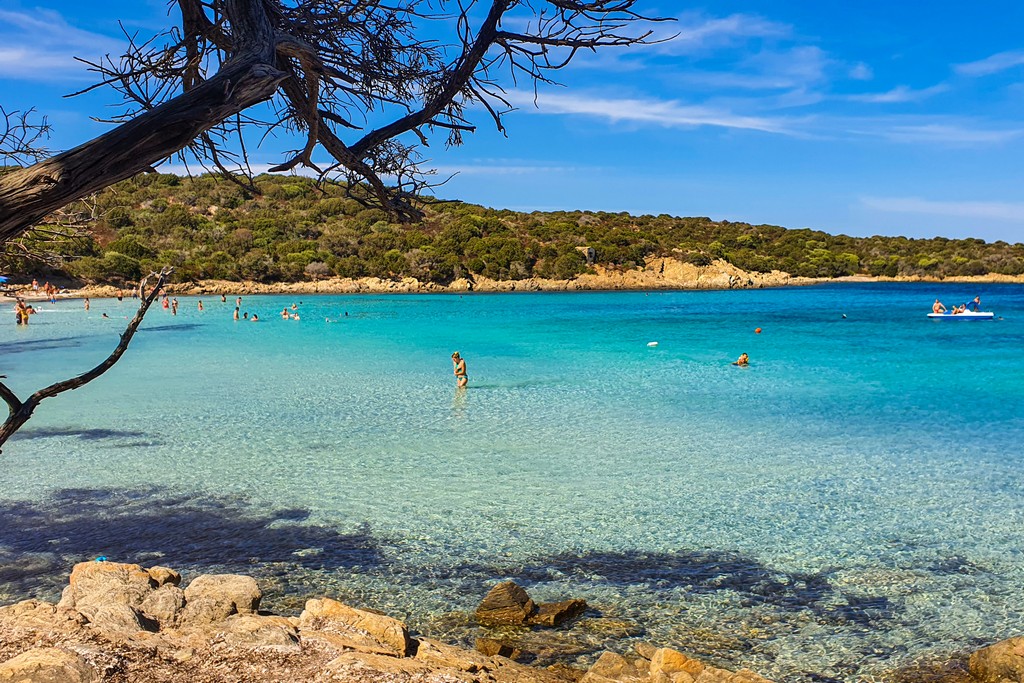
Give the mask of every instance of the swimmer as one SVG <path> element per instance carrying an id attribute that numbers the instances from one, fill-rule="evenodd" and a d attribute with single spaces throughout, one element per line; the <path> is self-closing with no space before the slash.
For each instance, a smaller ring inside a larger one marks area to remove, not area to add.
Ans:
<path id="1" fill-rule="evenodd" d="M 742 353 L 736 361 L 731 364 L 738 366 L 743 367 L 749 366 L 749 358 L 747 353 Z"/>
<path id="2" fill-rule="evenodd" d="M 109 317 L 106 312 L 102 313 L 102 318 L 109 318 Z"/>
<path id="3" fill-rule="evenodd" d="M 226 302 L 226 296 L 223 292 L 221 295 L 221 299 L 222 303 L 225 302 Z"/>
<path id="4" fill-rule="evenodd" d="M 236 306 L 233 317 L 234 320 L 239 320 L 239 308 Z"/>
<path id="5" fill-rule="evenodd" d="M 287 307 L 283 309 L 281 313 L 281 318 L 285 320 L 289 319 L 289 313 Z"/>
<path id="6" fill-rule="evenodd" d="M 204 307 L 202 301 L 203 300 L 198 300 L 198 311 L 202 312 L 203 310 L 204 312 Z"/>
<path id="7" fill-rule="evenodd" d="M 89 311 L 90 309 L 90 300 L 87 296 L 84 299 L 84 310 Z"/>
<path id="8" fill-rule="evenodd" d="M 463 359 L 458 351 L 455 351 L 451 356 L 453 364 L 453 372 L 456 379 L 458 388 L 465 388 L 468 383 L 468 378 L 465 359 Z"/>
<path id="9" fill-rule="evenodd" d="M 251 318 L 250 320 L 253 322 L 258 322 L 259 320 L 258 315 L 254 313 Z M 248 315 L 247 312 L 246 315 Z"/>

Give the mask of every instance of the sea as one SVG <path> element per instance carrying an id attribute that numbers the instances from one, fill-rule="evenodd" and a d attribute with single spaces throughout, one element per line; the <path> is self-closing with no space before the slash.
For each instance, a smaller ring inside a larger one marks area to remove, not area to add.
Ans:
<path id="1" fill-rule="evenodd" d="M 1024 379 L 1024 286 L 1003 284 L 839 283 L 787 289 L 578 293 L 244 296 L 240 310 L 260 320 L 233 320 L 236 294 L 180 297 L 176 316 L 156 303 L 120 363 L 85 387 L 46 400 L 0 454 L 0 604 L 33 597 L 56 600 L 74 563 L 97 559 L 174 567 L 188 579 L 202 573 L 246 573 L 260 580 L 267 609 L 296 615 L 309 597 L 328 596 L 405 619 L 414 633 L 469 645 L 486 632 L 471 614 L 492 585 L 515 580 L 539 603 L 584 598 L 589 610 L 569 628 L 551 632 L 502 631 L 538 662 L 587 666 L 606 648 L 626 654 L 638 641 L 675 648 L 726 669 L 748 668 L 778 681 L 879 681 L 945 666 L 979 647 L 1024 632 Z M 19 397 L 90 369 L 112 351 L 137 301 L 43 301 L 27 327 L 16 327 L 12 306 L 4 306 L 0 329 L 0 376 Z M 995 320 L 928 320 L 933 300 L 960 304 L 978 295 Z M 467 361 L 469 388 L 456 389 L 450 356 L 458 350 Z M 749 367 L 731 365 L 741 353 L 749 353 Z"/>

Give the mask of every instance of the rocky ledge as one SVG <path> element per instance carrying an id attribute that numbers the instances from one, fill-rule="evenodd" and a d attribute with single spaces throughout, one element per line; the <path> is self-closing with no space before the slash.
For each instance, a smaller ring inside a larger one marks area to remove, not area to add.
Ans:
<path id="1" fill-rule="evenodd" d="M 30 683 L 158 682 L 345 681 L 445 683 L 763 683 L 767 680 L 749 671 L 731 672 L 706 665 L 677 651 L 645 645 L 625 654 L 605 652 L 587 672 L 564 666 L 541 668 L 515 662 L 518 652 L 497 639 L 482 639 L 474 651 L 411 635 L 403 622 L 371 610 L 358 609 L 329 598 L 310 599 L 299 616 L 281 616 L 260 610 L 262 592 L 254 579 L 239 575 L 200 575 L 182 589 L 180 573 L 168 568 L 97 561 L 77 564 L 58 604 L 31 599 L 0 608 L 0 682 Z M 476 613 L 481 622 L 553 627 L 571 620 L 587 608 L 582 599 L 536 605 L 515 583 L 496 585 Z"/>
<path id="2" fill-rule="evenodd" d="M 499 638 L 481 638 L 474 651 L 411 635 L 403 622 L 372 610 L 354 608 L 329 598 L 310 599 L 300 615 L 287 617 L 259 610 L 262 592 L 254 578 L 238 575 L 200 575 L 182 589 L 180 574 L 172 569 L 100 561 L 77 564 L 58 604 L 29 600 L 0 608 L 0 683 L 233 682 L 504 683 L 771 683 L 749 669 L 733 672 L 711 666 L 676 650 L 642 643 L 623 653 L 605 651 L 587 671 L 564 666 L 535 667 L 513 661 L 522 653 Z M 492 626 L 554 628 L 570 623 L 588 607 L 579 599 L 536 604 L 521 587 L 507 581 L 494 587 L 475 610 L 478 623 Z M 1024 682 L 1024 636 L 994 644 L 971 655 L 968 671 L 926 679 L 986 683 Z"/>

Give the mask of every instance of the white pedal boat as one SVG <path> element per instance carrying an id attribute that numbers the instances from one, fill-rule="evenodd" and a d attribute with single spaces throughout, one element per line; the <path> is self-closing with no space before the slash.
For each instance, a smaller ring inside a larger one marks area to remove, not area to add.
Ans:
<path id="1" fill-rule="evenodd" d="M 934 319 L 945 320 L 949 319 L 954 320 L 994 320 L 994 312 L 974 311 L 967 311 L 955 314 L 948 311 L 944 313 L 929 313 L 927 318 Z"/>

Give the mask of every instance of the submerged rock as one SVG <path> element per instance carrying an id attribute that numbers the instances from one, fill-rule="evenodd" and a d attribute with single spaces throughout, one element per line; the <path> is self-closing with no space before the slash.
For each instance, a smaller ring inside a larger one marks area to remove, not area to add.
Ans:
<path id="1" fill-rule="evenodd" d="M 581 599 L 572 599 L 555 603 L 535 603 L 523 588 L 510 580 L 494 586 L 477 607 L 475 614 L 478 623 L 487 626 L 514 625 L 532 625 L 550 627 L 555 627 L 583 613 L 587 607 L 586 601 Z"/>
<path id="2" fill-rule="evenodd" d="M 570 600 L 554 603 L 543 603 L 539 605 L 537 611 L 528 619 L 528 623 L 542 626 L 553 627 L 558 626 L 565 622 L 582 614 L 587 608 L 586 600 L 579 599 L 570 599 Z"/>
<path id="3" fill-rule="evenodd" d="M 512 581 L 506 581 L 494 586 L 477 607 L 475 614 L 479 623 L 483 625 L 501 625 L 505 624 L 524 625 L 537 609 L 535 603 L 528 595 L 525 590 Z"/>

